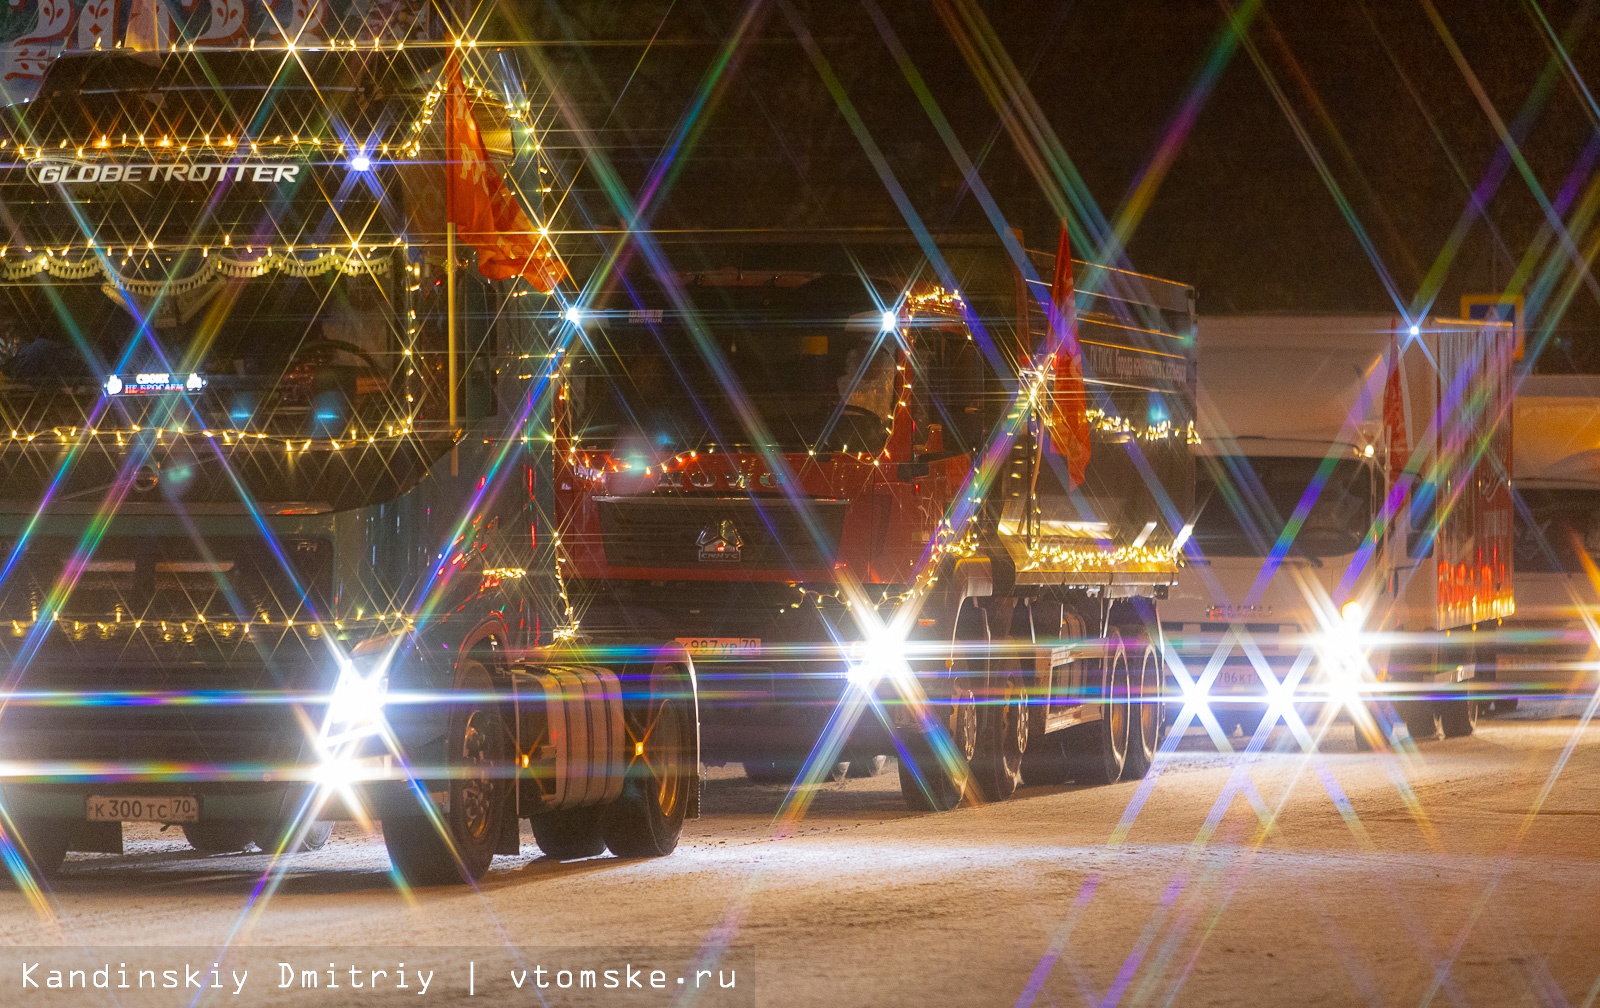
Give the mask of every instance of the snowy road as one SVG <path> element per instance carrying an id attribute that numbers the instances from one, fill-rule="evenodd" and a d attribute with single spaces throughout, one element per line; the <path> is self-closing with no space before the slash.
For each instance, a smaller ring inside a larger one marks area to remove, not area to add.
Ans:
<path id="1" fill-rule="evenodd" d="M 15 890 L 0 892 L 0 943 L 7 945 L 215 945 L 228 939 L 247 945 L 533 946 L 745 948 L 757 1003 L 771 1005 L 1081 1004 L 1436 1005 L 1593 1004 L 1600 968 L 1600 728 L 1580 734 L 1561 773 L 1551 774 L 1578 727 L 1573 719 L 1484 722 L 1477 737 L 1425 745 L 1419 758 L 1355 754 L 1344 730 L 1322 755 L 1219 756 L 1196 734 L 1146 787 L 1028 789 L 1009 802 L 936 815 L 906 813 L 893 774 L 818 787 L 802 820 L 775 822 L 784 789 L 751 785 L 730 769 L 711 782 L 705 810 L 673 857 L 657 861 L 547 862 L 527 840 L 523 858 L 500 858 L 480 890 L 429 889 L 403 896 L 390 882 L 381 840 L 344 825 L 326 850 L 296 857 L 275 893 L 251 899 L 268 859 L 260 854 L 192 858 L 180 837 L 133 829 L 123 857 L 74 855 L 43 913 Z M 317 1004 L 372 1004 L 355 993 L 322 992 Z"/>

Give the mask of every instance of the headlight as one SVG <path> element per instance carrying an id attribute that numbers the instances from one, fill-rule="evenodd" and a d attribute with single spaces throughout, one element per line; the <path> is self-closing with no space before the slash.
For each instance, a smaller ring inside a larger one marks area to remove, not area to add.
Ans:
<path id="1" fill-rule="evenodd" d="M 387 663 L 365 662 L 352 659 L 342 662 L 338 676 L 330 696 L 325 722 L 325 734 L 341 734 L 376 724 L 381 717 L 388 684 Z"/>
<path id="2" fill-rule="evenodd" d="M 1366 614 L 1365 607 L 1360 601 L 1352 599 L 1344 603 L 1340 609 L 1340 616 L 1345 625 L 1353 630 L 1358 630 L 1362 627 Z"/>
<path id="3" fill-rule="evenodd" d="M 322 732 L 325 743 L 337 740 L 351 740 L 380 733 L 388 685 L 390 665 L 400 641 L 399 636 L 364 641 L 358 645 L 348 657 L 339 659 L 337 675 L 330 694 Z"/>

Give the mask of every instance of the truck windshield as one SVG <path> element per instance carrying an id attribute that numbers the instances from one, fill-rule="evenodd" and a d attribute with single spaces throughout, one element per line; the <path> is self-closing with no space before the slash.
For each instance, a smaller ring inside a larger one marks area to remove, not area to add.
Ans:
<path id="1" fill-rule="evenodd" d="M 1209 557 L 1265 557 L 1283 533 L 1285 526 L 1309 491 L 1319 484 L 1317 473 L 1325 461 L 1322 457 L 1244 456 L 1219 456 L 1202 459 L 1197 469 L 1196 499 L 1200 508 L 1193 535 L 1196 545 Z M 1367 534 L 1373 517 L 1374 480 L 1371 465 L 1356 459 L 1339 459 L 1333 465 L 1301 527 L 1293 536 L 1290 554 L 1320 558 L 1354 554 Z"/>
<path id="2" fill-rule="evenodd" d="M 0 421 L 9 430 L 178 427 L 241 431 L 277 436 L 344 437 L 403 421 L 406 411 L 396 372 L 400 311 L 389 274 L 403 268 L 383 261 L 354 276 L 333 268 L 319 275 L 297 276 L 282 270 L 244 279 L 201 267 L 157 297 L 95 278 L 85 283 L 41 276 L 0 286 Z"/>
<path id="3" fill-rule="evenodd" d="M 878 330 L 882 315 L 858 278 L 770 275 L 778 280 L 757 285 L 747 271 L 737 281 L 702 277 L 685 285 L 693 304 L 693 318 L 672 309 L 619 305 L 615 310 L 596 312 L 572 366 L 574 434 L 582 444 L 645 457 L 705 447 L 878 452 L 884 445 L 896 390 L 896 339 Z M 741 410 L 748 406 L 764 431 L 752 430 Z"/>

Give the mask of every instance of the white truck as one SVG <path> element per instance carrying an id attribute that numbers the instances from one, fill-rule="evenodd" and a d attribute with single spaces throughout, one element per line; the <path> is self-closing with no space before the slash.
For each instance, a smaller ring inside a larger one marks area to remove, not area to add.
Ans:
<path id="1" fill-rule="evenodd" d="M 1200 320 L 1198 422 L 1203 444 L 1189 563 L 1163 613 L 1166 627 L 1224 733 L 1256 734 L 1266 713 L 1294 711 L 1323 727 L 1340 711 L 1367 710 L 1357 699 L 1381 680 L 1414 738 L 1471 733 L 1478 710 L 1470 681 L 1489 678 L 1488 655 L 1478 656 L 1474 630 L 1513 613 L 1511 503 L 1505 463 L 1510 433 L 1511 337 L 1507 324 L 1440 319 L 1407 326 L 1383 316 L 1251 316 Z"/>
<path id="2" fill-rule="evenodd" d="M 1514 406 L 1513 483 L 1516 490 L 1516 614 L 1504 621 L 1494 647 L 1494 713 L 1515 710 L 1521 693 L 1555 694 L 1592 693 L 1597 684 L 1597 648 L 1591 627 L 1600 598 L 1592 558 L 1600 553 L 1600 375 L 1535 375 L 1525 378 L 1517 390 Z"/>
<path id="3" fill-rule="evenodd" d="M 1383 482 L 1378 434 L 1384 359 L 1394 326 L 1391 316 L 1201 316 L 1198 340 L 1198 448 L 1196 513 L 1187 564 L 1162 612 L 1165 629 L 1205 694 L 1224 734 L 1254 735 L 1274 697 L 1306 694 L 1316 665 L 1315 637 L 1337 617 L 1336 595 L 1375 518 Z M 1278 547 L 1286 525 L 1305 505 L 1294 539 Z"/>

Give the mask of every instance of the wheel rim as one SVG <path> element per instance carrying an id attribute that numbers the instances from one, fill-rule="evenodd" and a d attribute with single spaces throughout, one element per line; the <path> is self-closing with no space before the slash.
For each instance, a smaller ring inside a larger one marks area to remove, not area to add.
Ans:
<path id="1" fill-rule="evenodd" d="M 977 712 L 973 696 L 969 691 L 964 691 L 952 700 L 953 708 L 950 717 L 950 734 L 952 743 L 957 753 L 962 759 L 970 761 L 975 756 L 977 739 Z"/>
<path id="2" fill-rule="evenodd" d="M 481 840 L 487 836 L 491 824 L 494 798 L 490 769 L 492 758 L 492 739 L 484 720 L 489 716 L 481 711 L 474 711 L 469 716 L 463 732 L 459 754 L 461 766 L 470 772 L 461 779 L 458 791 L 461 807 L 460 819 L 463 832 L 473 840 Z"/>
<path id="3" fill-rule="evenodd" d="M 1160 709 L 1158 702 L 1160 667 L 1154 650 L 1147 647 L 1142 664 L 1139 688 L 1139 722 L 1142 748 L 1147 753 L 1152 753 L 1158 744 L 1159 719 Z"/>
<path id="4" fill-rule="evenodd" d="M 1112 660 L 1109 675 L 1111 696 L 1107 718 L 1113 752 L 1120 757 L 1127 753 L 1130 722 L 1127 697 L 1130 680 L 1129 670 L 1125 650 L 1119 648 Z"/>
<path id="5" fill-rule="evenodd" d="M 653 781 L 658 805 L 662 815 L 670 818 L 674 815 L 683 797 L 684 783 L 683 732 L 676 706 L 669 700 L 663 700 L 656 708 L 651 720 L 635 743 L 635 756 Z"/>

